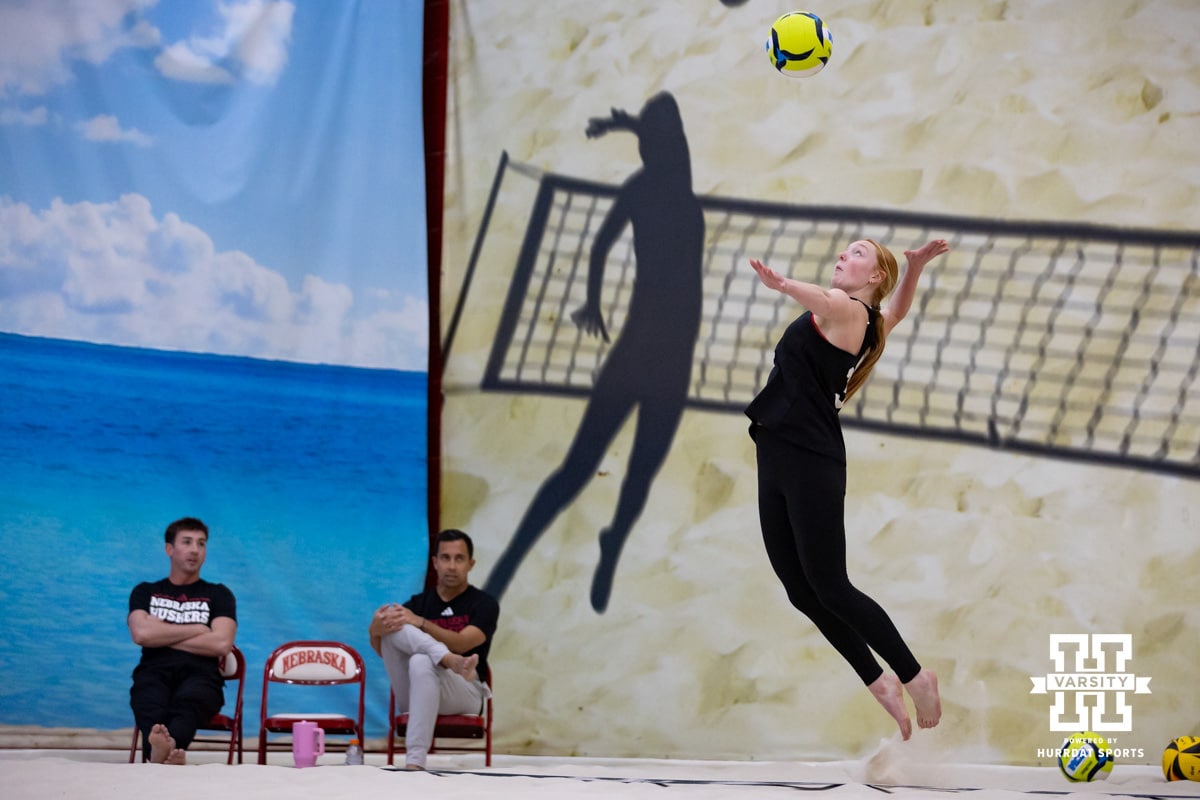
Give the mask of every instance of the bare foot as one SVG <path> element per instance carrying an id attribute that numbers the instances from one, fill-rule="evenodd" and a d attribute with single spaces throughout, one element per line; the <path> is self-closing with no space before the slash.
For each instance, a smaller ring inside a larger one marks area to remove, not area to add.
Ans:
<path id="1" fill-rule="evenodd" d="M 913 701 L 916 711 L 918 725 L 922 728 L 931 728 L 936 726 L 940 720 L 941 714 L 941 708 L 936 675 L 932 670 L 922 669 L 917 676 L 904 685 Z"/>
<path id="2" fill-rule="evenodd" d="M 478 681 L 477 665 L 479 660 L 478 654 L 474 654 L 464 658 L 460 667 L 457 671 L 466 679 L 470 681 Z"/>
<path id="3" fill-rule="evenodd" d="M 478 653 L 467 657 L 452 653 L 448 653 L 441 661 L 441 665 L 457 673 L 469 681 L 478 681 L 478 674 L 476 669 L 479 659 Z"/>
<path id="4" fill-rule="evenodd" d="M 170 752 L 166 759 L 163 763 L 170 765 L 186 765 L 186 751 L 178 748 L 174 748 Z"/>
<path id="5" fill-rule="evenodd" d="M 899 680 L 894 674 L 886 673 L 867 686 L 873 696 L 896 721 L 904 740 L 911 738 L 912 726 L 905 701 L 901 684 Z"/>
<path id="6" fill-rule="evenodd" d="M 158 764 L 164 763 L 175 748 L 175 741 L 164 724 L 155 724 L 152 728 L 148 737 L 151 748 L 150 762 Z"/>
<path id="7" fill-rule="evenodd" d="M 422 765 L 414 763 L 407 763 L 405 767 L 405 771 L 426 771 L 426 767 Z"/>

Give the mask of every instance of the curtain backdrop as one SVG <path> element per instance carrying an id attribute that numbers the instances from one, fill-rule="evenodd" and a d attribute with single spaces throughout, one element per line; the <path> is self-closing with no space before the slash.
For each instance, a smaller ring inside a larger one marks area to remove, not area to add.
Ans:
<path id="1" fill-rule="evenodd" d="M 820 75 L 795 81 L 777 74 L 763 47 L 775 18 L 799 8 L 783 0 L 560 0 L 461 0 L 452 4 L 443 299 L 443 521 L 477 533 L 480 582 L 503 592 L 496 644 L 497 732 L 504 752 L 757 759 L 836 759 L 868 755 L 897 728 L 811 622 L 791 607 L 767 562 L 757 526 L 755 453 L 742 411 L 767 378 L 777 337 L 802 309 L 760 286 L 748 260 L 755 256 L 795 278 L 827 285 L 837 256 L 852 240 L 874 237 L 897 254 L 939 236 L 954 248 L 925 271 L 910 315 L 893 333 L 868 385 L 842 411 L 849 465 L 846 523 L 850 580 L 884 606 L 923 664 L 939 671 L 945 714 L 937 730 L 916 732 L 904 758 L 1046 764 L 1066 734 L 1051 723 L 1104 730 L 1127 762 L 1156 764 L 1166 741 L 1195 731 L 1197 522 L 1200 493 L 1200 403 L 1196 341 L 1200 334 L 1197 90 L 1193 39 L 1200 6 L 1176 2 L 849 0 L 811 4 L 832 31 L 832 58 Z M 1147 692 L 1043 690 L 1084 671 L 1153 678 Z M 1130 636 L 1129 659 L 1098 660 L 1103 633 Z M 1052 634 L 1072 634 L 1082 667 L 1057 649 Z"/>
<path id="2" fill-rule="evenodd" d="M 228 584 L 238 598 L 238 643 L 248 657 L 247 736 L 256 735 L 262 664 L 274 646 L 291 639 L 336 639 L 360 649 L 368 665 L 367 735 L 383 736 L 388 689 L 382 664 L 370 650 L 365 628 L 375 607 L 421 590 L 427 564 L 426 451 L 427 282 L 422 96 L 422 2 L 301 3 L 273 0 L 182 3 L 104 0 L 91 3 L 0 4 L 0 470 L 0 566 L 5 576 L 0 721 L 5 727 L 122 730 L 132 726 L 127 687 L 139 654 L 124 625 L 133 585 L 167 574 L 162 531 L 175 517 L 198 516 L 212 528 L 203 578 Z"/>

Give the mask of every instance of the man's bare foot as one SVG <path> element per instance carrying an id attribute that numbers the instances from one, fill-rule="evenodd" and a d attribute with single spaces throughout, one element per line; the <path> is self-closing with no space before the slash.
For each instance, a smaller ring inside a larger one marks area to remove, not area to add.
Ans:
<path id="1" fill-rule="evenodd" d="M 170 765 L 186 765 L 186 751 L 178 748 L 173 748 L 170 752 L 166 759 L 163 763 Z"/>
<path id="2" fill-rule="evenodd" d="M 426 766 L 414 763 L 408 763 L 404 766 L 406 771 L 426 771 Z"/>
<path id="3" fill-rule="evenodd" d="M 468 657 L 466 657 L 453 653 L 449 653 L 441 660 L 441 665 L 457 673 L 469 681 L 478 681 L 478 674 L 476 669 L 479 659 L 478 654 L 474 654 Z"/>
<path id="4" fill-rule="evenodd" d="M 460 667 L 457 671 L 466 679 L 473 682 L 478 680 L 477 666 L 479 659 L 478 654 L 474 654 L 464 658 Z"/>
<path id="5" fill-rule="evenodd" d="M 904 685 L 913 701 L 916 711 L 918 725 L 922 728 L 931 728 L 936 726 L 940 720 L 941 714 L 941 708 L 936 675 L 932 670 L 922 669 L 917 676 Z"/>
<path id="6" fill-rule="evenodd" d="M 175 741 L 164 724 L 155 724 L 152 728 L 148 737 L 151 748 L 150 762 L 158 764 L 164 763 L 175 748 Z"/>
<path id="7" fill-rule="evenodd" d="M 867 686 L 873 696 L 896 721 L 904 740 L 911 738 L 912 726 L 905 701 L 901 684 L 899 680 L 894 674 L 886 673 Z"/>

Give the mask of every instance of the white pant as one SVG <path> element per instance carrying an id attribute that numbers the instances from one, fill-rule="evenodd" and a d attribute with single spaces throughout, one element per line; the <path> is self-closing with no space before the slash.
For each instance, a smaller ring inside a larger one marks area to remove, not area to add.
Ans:
<path id="1" fill-rule="evenodd" d="M 381 655 L 395 695 L 398 713 L 409 713 L 406 736 L 407 764 L 424 767 L 438 714 L 481 714 L 487 686 L 479 681 L 471 682 L 452 670 L 438 666 L 441 659 L 450 652 L 445 645 L 412 625 L 407 625 L 381 639 Z"/>

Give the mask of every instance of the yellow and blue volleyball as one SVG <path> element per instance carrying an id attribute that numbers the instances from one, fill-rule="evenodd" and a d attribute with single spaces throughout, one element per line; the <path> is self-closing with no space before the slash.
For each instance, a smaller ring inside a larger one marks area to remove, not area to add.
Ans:
<path id="1" fill-rule="evenodd" d="M 1065 777 L 1072 782 L 1086 782 L 1105 779 L 1110 775 L 1114 764 L 1111 750 L 1105 740 L 1094 732 L 1079 732 L 1072 734 L 1064 740 L 1058 755 L 1058 764 Z"/>
<path id="2" fill-rule="evenodd" d="M 772 24 L 766 44 L 767 54 L 776 70 L 788 77 L 808 77 L 818 73 L 827 65 L 832 53 L 832 34 L 820 17 L 810 12 L 798 11 L 782 15 Z"/>
<path id="3" fill-rule="evenodd" d="M 1190 736 L 1181 736 L 1171 741 L 1164 750 L 1162 761 L 1163 772 L 1168 781 L 1187 780 L 1200 781 L 1200 737 Z"/>

